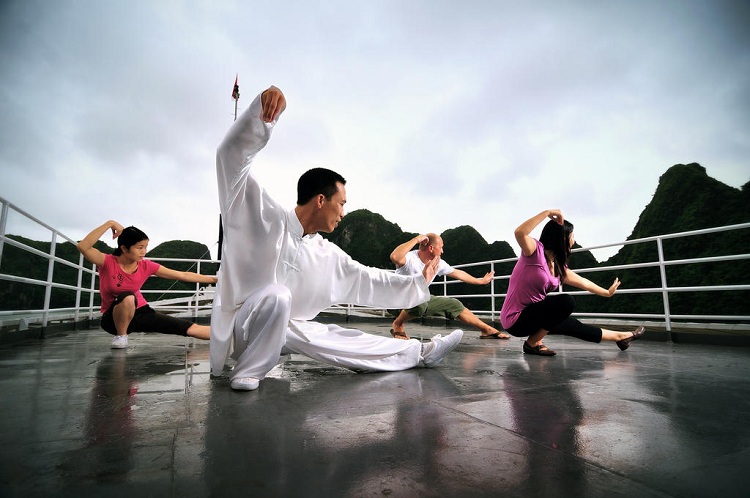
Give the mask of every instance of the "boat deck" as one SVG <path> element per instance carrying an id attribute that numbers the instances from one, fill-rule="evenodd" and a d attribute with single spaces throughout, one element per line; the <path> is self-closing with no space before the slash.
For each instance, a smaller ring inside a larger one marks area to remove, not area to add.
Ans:
<path id="1" fill-rule="evenodd" d="M 1 447 L 0 496 L 104 496 L 401 497 L 562 496 L 566 497 L 747 496 L 746 472 L 750 465 L 750 348 L 640 340 L 623 353 L 612 342 L 599 345 L 554 336 L 545 342 L 559 353 L 554 358 L 530 357 L 521 353 L 521 339 L 480 341 L 476 330 L 467 330 L 460 346 L 435 369 L 420 368 L 396 373 L 359 374 L 293 355 L 253 392 L 233 392 L 226 377 L 210 378 L 207 342 L 161 335 L 132 334 L 127 350 L 110 350 L 111 336 L 99 329 L 49 333 L 45 339 L 0 346 Z M 409 324 L 410 335 L 424 339 L 447 331 L 444 327 Z M 370 333 L 388 335 L 389 320 L 355 324 Z"/>

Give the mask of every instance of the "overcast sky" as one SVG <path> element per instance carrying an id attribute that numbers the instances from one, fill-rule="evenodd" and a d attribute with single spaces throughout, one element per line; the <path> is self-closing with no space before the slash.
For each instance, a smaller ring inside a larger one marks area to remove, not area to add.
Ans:
<path id="1" fill-rule="evenodd" d="M 205 243 L 216 256 L 218 205 L 215 171 L 215 149 L 233 119 L 232 84 L 239 73 L 241 112 L 260 91 L 273 84 L 283 90 L 289 102 L 268 146 L 254 163 L 258 177 L 279 201 L 292 208 L 298 175 L 320 165 L 338 171 L 347 179 L 348 211 L 366 207 L 410 232 L 439 232 L 462 225 L 473 225 L 487 241 L 513 241 L 513 228 L 545 208 L 559 208 L 576 226 L 576 238 L 584 247 L 621 241 L 627 238 L 656 189 L 659 177 L 673 164 L 699 162 L 713 178 L 738 188 L 750 179 L 750 2 L 713 0 L 531 1 L 286 1 L 0 0 L 0 196 L 77 241 L 109 218 L 144 229 L 154 246 L 166 240 L 187 239 Z M 9 231 L 22 224 L 16 215 L 10 222 Z"/>

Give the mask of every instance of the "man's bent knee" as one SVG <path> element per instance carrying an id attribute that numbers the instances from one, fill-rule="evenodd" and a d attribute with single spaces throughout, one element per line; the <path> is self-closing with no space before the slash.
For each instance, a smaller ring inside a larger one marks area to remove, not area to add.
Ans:
<path id="1" fill-rule="evenodd" d="M 259 299 L 257 307 L 262 310 L 273 310 L 281 308 L 287 309 L 291 307 L 291 292 L 288 287 L 278 284 L 274 284 L 267 287 L 263 290 L 263 296 Z"/>

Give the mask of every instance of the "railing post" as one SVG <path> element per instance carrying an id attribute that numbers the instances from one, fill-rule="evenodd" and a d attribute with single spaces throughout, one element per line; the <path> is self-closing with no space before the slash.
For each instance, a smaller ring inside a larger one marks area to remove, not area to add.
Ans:
<path id="1" fill-rule="evenodd" d="M 95 286 L 97 276 L 96 269 L 96 265 L 92 265 L 92 272 L 90 281 L 89 304 L 88 309 L 89 307 L 88 319 L 93 321 L 94 308 Z"/>
<path id="2" fill-rule="evenodd" d="M 0 237 L 0 255 L 0 262 L 2 261 L 2 257 L 4 244 L 4 237 L 6 233 L 6 229 L 9 209 L 9 203 L 2 201 L 2 210 L 0 214 Z"/>
<path id="3" fill-rule="evenodd" d="M 80 307 L 82 286 L 82 282 L 84 265 L 84 261 L 83 254 L 79 254 L 79 258 L 77 280 L 76 291 L 75 306 L 74 323 L 77 324 L 79 320 L 80 312 Z"/>
<path id="4" fill-rule="evenodd" d="M 193 309 L 193 316 L 194 320 L 197 320 L 200 303 L 200 283 L 196 281 L 194 295 L 195 303 Z M 196 264 L 196 272 L 201 275 L 201 260 L 198 260 Z"/>
<path id="5" fill-rule="evenodd" d="M 52 287 L 54 267 L 54 260 L 56 252 L 56 245 L 57 233 L 53 231 L 50 247 L 47 279 L 45 287 L 45 294 L 43 310 L 42 329 L 42 336 L 44 336 L 48 321 Z"/>
<path id="6" fill-rule="evenodd" d="M 657 244 L 660 273 L 664 311 L 666 332 L 667 336 L 667 341 L 672 342 L 671 333 L 671 323 L 669 299 L 667 282 L 665 261 L 662 240 L 663 240 L 660 236 L 657 240 Z"/>
<path id="7" fill-rule="evenodd" d="M 490 269 L 492 274 L 493 272 L 493 277 L 490 282 L 490 288 L 491 310 L 490 308 L 491 313 L 490 322 L 493 322 L 495 319 L 495 314 L 496 310 L 495 305 L 495 290 L 494 267 L 494 261 L 490 263 Z"/>

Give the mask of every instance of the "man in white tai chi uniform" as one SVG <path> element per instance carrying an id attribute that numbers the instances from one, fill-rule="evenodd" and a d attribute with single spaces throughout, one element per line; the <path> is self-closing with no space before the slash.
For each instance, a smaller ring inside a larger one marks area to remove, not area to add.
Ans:
<path id="1" fill-rule="evenodd" d="M 311 169 L 299 178 L 297 206 L 291 210 L 283 209 L 258 182 L 251 171 L 251 163 L 258 152 L 267 144 L 273 127 L 286 106 L 285 96 L 273 86 L 260 94 L 230 129 L 217 151 L 217 175 L 224 236 L 219 279 L 212 311 L 210 348 L 212 373 L 220 376 L 230 355 L 237 361 L 230 375 L 232 389 L 253 390 L 285 353 L 299 353 L 320 361 L 358 371 L 399 371 L 419 366 L 433 367 L 460 342 L 463 332 L 459 329 L 444 337 L 436 336 L 431 342 L 423 344 L 416 340 L 399 340 L 312 321 L 321 311 L 334 304 L 347 303 L 392 308 L 408 308 L 429 300 L 428 284 L 435 274 L 440 257 L 431 260 L 420 275 L 405 276 L 365 266 L 353 260 L 337 246 L 322 238 L 317 231 L 331 232 L 341 220 L 346 199 L 345 180 L 338 173 L 322 168 Z"/>

